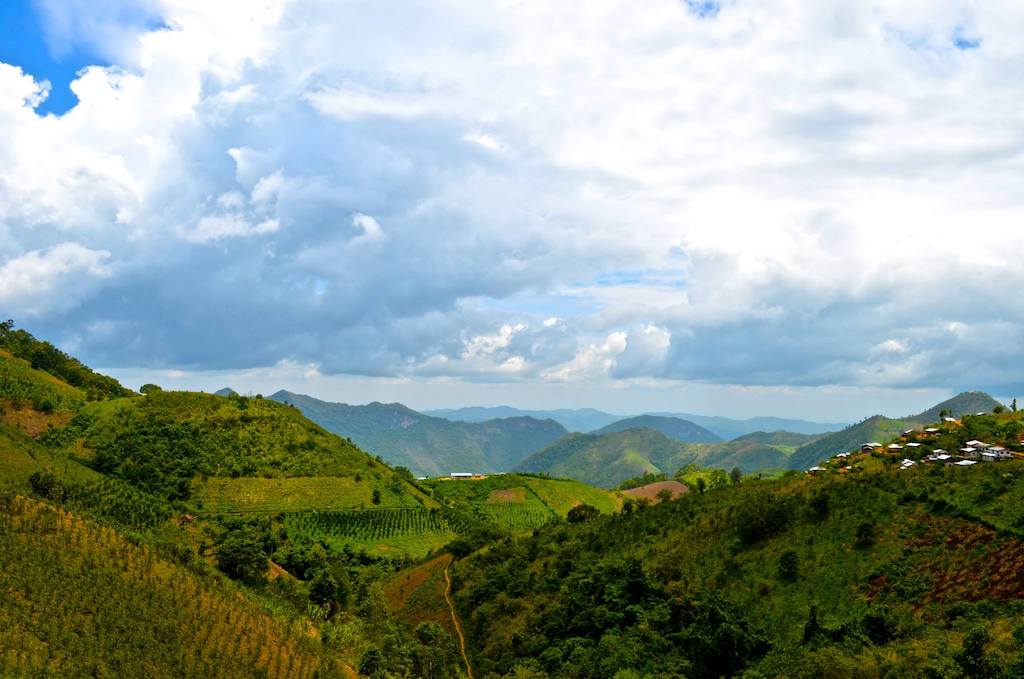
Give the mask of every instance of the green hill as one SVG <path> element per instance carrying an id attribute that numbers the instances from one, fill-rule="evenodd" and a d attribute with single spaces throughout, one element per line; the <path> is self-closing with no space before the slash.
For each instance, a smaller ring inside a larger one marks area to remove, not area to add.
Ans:
<path id="1" fill-rule="evenodd" d="M 517 471 L 538 472 L 576 479 L 596 486 L 612 488 L 627 480 L 651 474 L 663 474 L 670 477 L 683 467 L 689 465 L 728 470 L 736 466 L 746 473 L 767 469 L 785 469 L 796 447 L 813 440 L 814 436 L 784 432 L 765 433 L 757 432 L 727 442 L 713 443 L 684 443 L 670 438 L 655 429 L 639 428 L 603 434 L 571 434 L 529 457 L 517 467 Z"/>
<path id="2" fill-rule="evenodd" d="M 115 379 L 95 372 L 76 359 L 64 353 L 48 342 L 39 340 L 25 330 L 15 329 L 13 321 L 0 322 L 0 347 L 11 356 L 21 359 L 34 369 L 48 374 L 77 389 L 91 400 L 128 396 L 134 393 L 120 385 Z M 0 392 L 0 398 L 5 396 Z"/>
<path id="3" fill-rule="evenodd" d="M 516 471 L 541 472 L 560 477 L 573 478 L 599 487 L 613 488 L 624 480 L 652 473 L 670 473 L 696 460 L 697 456 L 686 444 L 673 440 L 653 429 L 640 428 L 605 434 L 570 434 L 532 455 L 517 466 Z"/>
<path id="4" fill-rule="evenodd" d="M 404 466 L 418 475 L 445 475 L 452 472 L 488 473 L 510 469 L 530 454 L 563 436 L 567 431 L 556 422 L 525 417 L 506 418 L 471 423 L 450 421 L 442 418 L 427 416 L 399 404 L 372 403 L 365 406 L 353 406 L 328 402 L 302 395 L 281 391 L 269 396 L 272 400 L 295 405 L 308 417 L 330 431 L 352 439 L 356 444 L 393 465 Z"/>
<path id="5" fill-rule="evenodd" d="M 617 421 L 593 432 L 595 434 L 613 433 L 638 428 L 647 428 L 659 431 L 666 436 L 675 440 L 690 443 L 712 443 L 721 442 L 721 438 L 704 428 L 689 421 L 675 417 L 648 415 L 643 415 Z"/>
<path id="6" fill-rule="evenodd" d="M 613 513 L 621 503 L 617 494 L 570 479 L 559 479 L 517 474 L 498 474 L 481 480 L 433 479 L 425 485 L 432 490 L 435 498 L 455 511 L 470 515 L 475 520 L 502 530 L 516 532 L 529 531 L 552 521 L 565 518 L 571 508 L 581 504 L 588 504 L 605 513 Z"/>
<path id="7" fill-rule="evenodd" d="M 465 558 L 455 566 L 456 595 L 476 674 L 498 676 L 609 677 L 618 676 L 755 677 L 1020 676 L 1009 669 L 1024 668 L 1024 640 L 1012 633 L 1024 623 L 1024 573 L 1018 565 L 1024 561 L 1024 461 L 960 467 L 942 466 L 818 478 L 796 475 L 776 480 L 721 485 L 716 489 L 578 525 L 556 524 Z M 978 431 L 996 426 L 977 422 Z"/>
<path id="8" fill-rule="evenodd" d="M 58 437 L 67 442 L 77 442 L 79 459 L 104 474 L 127 481 L 141 489 L 172 499 L 199 498 L 205 506 L 219 511 L 313 509 L 367 506 L 413 506 L 429 504 L 429 499 L 384 464 L 368 456 L 351 443 L 332 434 L 305 418 L 297 409 L 265 399 L 240 397 L 225 398 L 202 393 L 158 391 L 142 397 L 87 404 Z M 372 503 L 375 490 L 379 495 L 378 503 Z"/>
<path id="9" fill-rule="evenodd" d="M 792 469 L 806 469 L 817 464 L 821 460 L 841 452 L 849 452 L 868 442 L 882 442 L 908 429 L 922 427 L 939 421 L 941 412 L 948 412 L 957 417 L 978 412 L 990 413 L 993 409 L 1001 404 L 986 393 L 978 392 L 964 392 L 921 413 L 894 420 L 878 414 L 842 430 L 819 438 L 799 448 L 790 458 L 788 467 Z"/>

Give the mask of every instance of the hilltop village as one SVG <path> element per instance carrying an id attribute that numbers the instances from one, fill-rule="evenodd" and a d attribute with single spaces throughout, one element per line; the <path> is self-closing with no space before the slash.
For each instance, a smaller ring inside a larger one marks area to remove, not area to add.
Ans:
<path id="1" fill-rule="evenodd" d="M 907 470 L 922 465 L 947 465 L 959 467 L 969 467 L 979 463 L 991 463 L 1024 458 L 1024 441 L 1015 401 L 1010 411 L 998 406 L 992 414 L 980 412 L 960 418 L 944 415 L 941 421 L 933 426 L 909 429 L 887 444 L 874 441 L 863 443 L 857 450 L 840 452 L 818 465 L 809 468 L 806 473 L 812 476 L 855 473 L 879 466 Z"/>

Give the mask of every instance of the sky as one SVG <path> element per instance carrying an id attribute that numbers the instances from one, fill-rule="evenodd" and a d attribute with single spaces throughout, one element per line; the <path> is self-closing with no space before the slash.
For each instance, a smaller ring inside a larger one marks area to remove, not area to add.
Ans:
<path id="1" fill-rule="evenodd" d="M 740 416 L 775 415 L 839 421 L 916 411 L 961 390 L 982 389 L 1009 399 L 1024 385 L 1024 230 L 1024 42 L 1024 6 L 1018 2 L 786 0 L 395 1 L 391 0 L 9 0 L 0 6 L 0 314 L 134 387 L 149 380 L 169 388 L 301 391 L 340 402 L 401 401 L 418 408 L 508 404 L 524 407 L 598 407 L 621 413 L 661 410 Z"/>

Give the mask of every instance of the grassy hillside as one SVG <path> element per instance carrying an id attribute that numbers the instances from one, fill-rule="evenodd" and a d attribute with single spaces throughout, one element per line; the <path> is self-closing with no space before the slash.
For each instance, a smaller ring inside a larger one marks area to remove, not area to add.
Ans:
<path id="1" fill-rule="evenodd" d="M 272 395 L 270 399 L 295 405 L 308 417 L 330 431 L 352 439 L 356 444 L 393 465 L 404 466 L 418 475 L 438 476 L 457 471 L 487 473 L 509 469 L 531 453 L 554 441 L 567 432 L 562 426 L 551 420 L 539 420 L 528 417 L 518 417 L 471 423 L 453 421 L 424 415 L 399 404 L 372 403 L 363 407 L 326 402 L 303 395 L 282 391 Z"/>
<path id="2" fill-rule="evenodd" d="M 95 372 L 76 359 L 64 353 L 48 342 L 39 340 L 25 330 L 14 328 L 13 320 L 0 323 L 0 348 L 9 355 L 20 359 L 34 369 L 44 372 L 77 389 L 91 400 L 128 396 L 134 394 L 112 378 Z"/>
<path id="3" fill-rule="evenodd" d="M 553 524 L 537 534 L 491 547 L 459 562 L 455 568 L 458 604 L 469 638 L 476 673 L 518 677 L 529 671 L 572 677 L 648 676 L 656 673 L 692 677 L 767 677 L 1000 676 L 1011 667 L 1024 667 L 1020 636 L 1013 633 L 1024 621 L 1024 540 L 1024 508 L 1024 462 L 1007 462 L 964 469 L 945 466 L 821 478 L 799 476 L 729 485 L 580 525 Z"/>
<path id="4" fill-rule="evenodd" d="M 454 480 L 438 479 L 429 481 L 426 485 L 432 490 L 435 498 L 446 506 L 466 517 L 467 526 L 477 522 L 505 532 L 517 533 L 531 530 L 554 520 L 564 519 L 572 508 L 581 504 L 588 504 L 605 513 L 613 512 L 622 504 L 616 494 L 569 479 L 556 479 L 516 474 L 500 474 L 481 480 Z"/>
<path id="5" fill-rule="evenodd" d="M 374 488 L 387 497 L 406 495 L 422 495 L 383 464 L 371 458 L 349 442 L 327 432 L 304 417 L 297 409 L 264 399 L 239 397 L 227 398 L 198 393 L 178 392 L 156 392 L 143 397 L 88 404 L 57 438 L 66 444 L 80 439 L 81 455 L 97 471 L 125 480 L 145 490 L 171 498 L 189 498 L 196 492 L 213 506 L 229 510 L 232 498 L 239 498 L 239 509 L 257 509 L 260 502 L 247 500 L 246 490 L 259 497 L 261 484 L 272 488 L 276 479 L 319 479 L 309 484 L 316 487 L 324 477 L 349 479 L 347 483 L 334 486 L 339 501 L 354 506 L 371 499 Z M 292 482 L 291 491 L 316 495 L 299 481 Z"/>
<path id="6" fill-rule="evenodd" d="M 650 415 L 644 415 L 616 421 L 592 433 L 597 434 L 614 433 L 636 428 L 651 428 L 674 440 L 691 443 L 712 443 L 721 442 L 721 438 L 704 428 L 689 421 L 681 418 Z"/>
<path id="7" fill-rule="evenodd" d="M 943 412 L 947 412 L 954 417 L 959 417 L 970 414 L 983 413 L 991 413 L 993 409 L 1002 404 L 984 392 L 964 392 L 954 397 L 916 415 L 909 416 L 905 418 L 919 423 L 928 423 L 940 421 Z"/>
<path id="8" fill-rule="evenodd" d="M 163 558 L 151 548 L 127 540 L 115 531 L 41 502 L 7 495 L 0 499 L 0 551 L 4 556 L 4 568 L 0 570 L 0 587 L 6 603 L 0 607 L 0 676 L 151 676 L 155 677 L 264 676 L 298 677 L 345 676 L 343 664 L 328 657 L 320 643 L 288 620 L 276 618 L 241 596 L 236 588 L 218 579 L 206 578 Z"/>
<path id="9" fill-rule="evenodd" d="M 625 431 L 606 434 L 571 434 L 529 457 L 517 467 L 517 471 L 542 472 L 554 476 L 572 478 L 600 487 L 611 488 L 628 479 L 650 473 L 670 473 L 696 459 L 696 454 L 690 451 L 686 444 L 670 439 L 654 429 L 631 429 Z"/>

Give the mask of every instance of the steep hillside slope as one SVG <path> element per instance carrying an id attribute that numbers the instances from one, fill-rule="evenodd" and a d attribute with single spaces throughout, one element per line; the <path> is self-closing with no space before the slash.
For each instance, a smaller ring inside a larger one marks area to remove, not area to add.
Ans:
<path id="1" fill-rule="evenodd" d="M 701 678 L 728 676 L 763 677 L 1014 676 L 1024 665 L 1024 648 L 1011 633 L 1024 621 L 1019 599 L 1024 593 L 1024 545 L 1017 527 L 1023 524 L 1024 463 L 1008 462 L 966 469 L 943 467 L 820 478 L 799 477 L 734 484 L 576 526 L 553 525 L 517 541 L 508 541 L 462 560 L 455 567 L 456 599 L 469 640 L 476 673 L 518 677 L 514 672 L 591 678 L 664 674 Z"/>
<path id="2" fill-rule="evenodd" d="M 1002 404 L 987 393 L 974 391 L 961 393 L 948 400 L 942 402 L 923 412 L 904 418 L 919 423 L 930 423 L 939 421 L 943 412 L 949 412 L 954 418 L 969 414 L 982 413 L 991 413 L 993 409 Z"/>
<path id="3" fill-rule="evenodd" d="M 693 443 L 713 443 L 722 442 L 721 438 L 704 428 L 689 421 L 675 417 L 670 417 L 650 415 L 643 415 L 617 421 L 593 432 L 597 435 L 624 431 L 628 429 L 647 428 L 659 431 L 669 438 L 682 442 Z"/>
<path id="4" fill-rule="evenodd" d="M 601 487 L 612 488 L 627 479 L 651 473 L 672 473 L 677 469 L 695 461 L 697 456 L 686 444 L 673 440 L 656 430 L 641 428 L 605 434 L 571 434 L 530 456 L 517 467 L 516 471 L 548 473 L 553 476 L 572 478 Z"/>
<path id="5" fill-rule="evenodd" d="M 792 469 L 806 469 L 816 464 L 821 460 L 840 452 L 853 450 L 867 442 L 882 442 L 907 429 L 922 427 L 940 420 L 940 413 L 948 412 L 954 417 L 983 412 L 988 413 L 1001 404 L 989 395 L 981 392 L 964 392 L 919 414 L 897 419 L 892 419 L 878 414 L 842 430 L 820 438 L 801 447 L 791 456 L 788 467 Z"/>
<path id="6" fill-rule="evenodd" d="M 204 577 L 159 555 L 154 549 L 126 539 L 115 531 L 44 503 L 10 495 L 0 497 L 0 552 L 5 556 L 0 578 L 5 603 L 0 608 L 0 676 L 23 676 L 280 677 L 347 676 L 343 665 L 326 654 L 323 646 L 288 620 L 276 618 L 240 595 L 238 588 L 218 578 Z"/>
<path id="7" fill-rule="evenodd" d="M 0 348 L 12 356 L 21 359 L 34 369 L 44 372 L 79 390 L 91 400 L 129 396 L 134 393 L 120 385 L 115 379 L 95 372 L 76 359 L 63 352 L 50 343 L 36 338 L 25 330 L 15 329 L 12 321 L 0 322 Z"/>
<path id="8" fill-rule="evenodd" d="M 440 418 L 427 416 L 399 404 L 372 403 L 365 406 L 353 406 L 328 402 L 302 395 L 281 391 L 269 396 L 274 400 L 295 405 L 308 417 L 330 431 L 350 438 L 361 447 L 382 458 L 390 464 L 403 466 L 420 475 L 441 475 L 453 472 L 495 472 L 509 469 L 533 452 L 542 448 L 565 434 L 566 430 L 556 422 L 525 417 L 517 417 L 473 423 L 455 422 Z"/>

